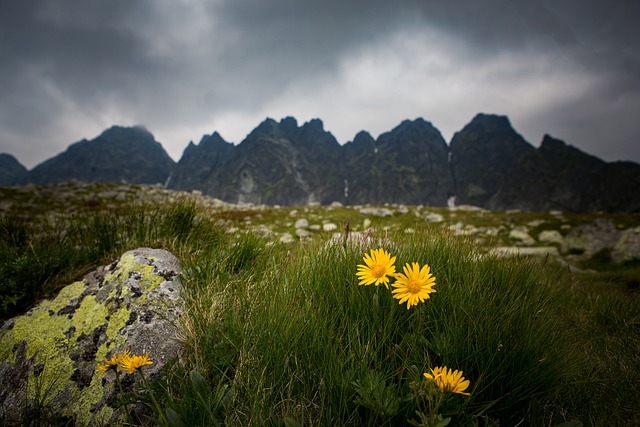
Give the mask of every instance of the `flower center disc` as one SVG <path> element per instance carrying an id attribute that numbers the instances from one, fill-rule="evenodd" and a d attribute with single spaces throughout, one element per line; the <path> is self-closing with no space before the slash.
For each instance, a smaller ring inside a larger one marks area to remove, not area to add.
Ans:
<path id="1" fill-rule="evenodd" d="M 377 278 L 379 278 L 385 275 L 386 269 L 383 265 L 378 265 L 380 264 L 376 265 L 372 268 L 372 275 Z"/>
<path id="2" fill-rule="evenodd" d="M 421 286 L 418 280 L 413 280 L 408 283 L 407 288 L 408 292 L 415 294 L 419 293 L 421 290 Z"/>

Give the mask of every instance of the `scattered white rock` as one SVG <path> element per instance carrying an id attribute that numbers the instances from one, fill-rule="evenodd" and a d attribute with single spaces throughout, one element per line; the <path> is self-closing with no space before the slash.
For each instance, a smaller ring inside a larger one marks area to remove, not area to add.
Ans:
<path id="1" fill-rule="evenodd" d="M 371 220 L 367 218 L 365 218 L 363 222 L 363 228 L 366 229 L 370 227 L 371 225 Z"/>
<path id="2" fill-rule="evenodd" d="M 407 228 L 402 231 L 406 234 L 415 234 L 415 229 L 413 228 Z"/>
<path id="3" fill-rule="evenodd" d="M 265 225 L 262 224 L 255 227 L 253 227 L 253 230 L 256 234 L 261 235 L 267 237 L 272 235 L 273 233 L 272 229 Z"/>
<path id="4" fill-rule="evenodd" d="M 434 213 L 433 212 L 426 215 L 425 218 L 428 222 L 438 223 L 443 221 L 445 219 L 444 218 L 441 214 L 435 213 Z"/>
<path id="5" fill-rule="evenodd" d="M 289 233 L 284 233 L 280 236 L 279 240 L 281 243 L 286 244 L 292 243 L 294 241 L 294 237 Z"/>
<path id="6" fill-rule="evenodd" d="M 294 227 L 297 229 L 301 229 L 309 227 L 309 223 L 307 219 L 305 218 L 298 218 L 300 219 L 296 220 Z"/>
<path id="7" fill-rule="evenodd" d="M 307 238 L 311 236 L 311 232 L 303 228 L 297 228 L 295 231 L 297 237 L 302 238 Z"/>
<path id="8" fill-rule="evenodd" d="M 234 234 L 238 233 L 239 229 L 236 227 L 231 227 L 226 230 L 227 235 L 228 234 Z"/>
<path id="9" fill-rule="evenodd" d="M 531 237 L 525 229 L 521 228 L 515 228 L 509 232 L 509 237 L 512 239 L 518 241 L 521 245 L 528 246 L 534 245 L 537 241 Z"/>
<path id="10" fill-rule="evenodd" d="M 486 210 L 482 208 L 476 206 L 470 205 L 459 205 L 461 206 L 450 207 L 450 210 L 466 211 L 471 212 L 486 212 Z"/>
<path id="11" fill-rule="evenodd" d="M 322 227 L 323 231 L 327 232 L 336 230 L 338 228 L 336 224 L 332 223 L 326 223 L 322 225 Z"/>
<path id="12" fill-rule="evenodd" d="M 365 207 L 358 210 L 362 214 L 369 215 L 373 215 L 379 217 L 386 217 L 393 216 L 393 212 L 390 209 L 386 208 Z"/>
<path id="13" fill-rule="evenodd" d="M 298 211 L 294 209 L 295 210 L 290 211 L 289 215 L 294 217 L 298 215 Z"/>
<path id="14" fill-rule="evenodd" d="M 531 228 L 534 228 L 541 225 L 545 223 L 547 221 L 540 219 L 535 219 L 537 220 L 533 220 L 527 223 L 527 226 Z"/>
<path id="15" fill-rule="evenodd" d="M 308 227 L 310 230 L 319 231 L 321 228 L 322 227 L 318 224 L 313 224 Z"/>
<path id="16" fill-rule="evenodd" d="M 555 230 L 545 230 L 541 232 L 540 232 L 538 236 L 538 240 L 541 242 L 548 243 L 553 243 L 562 244 L 563 240 L 563 236 L 562 235 L 559 231 Z"/>

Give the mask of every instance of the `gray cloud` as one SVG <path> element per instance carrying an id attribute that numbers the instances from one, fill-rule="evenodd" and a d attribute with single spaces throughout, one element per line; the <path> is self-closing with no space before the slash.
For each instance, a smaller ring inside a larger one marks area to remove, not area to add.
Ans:
<path id="1" fill-rule="evenodd" d="M 114 0 L 107 2 L 23 0 L 0 3 L 0 80 L 0 151 L 12 152 L 29 168 L 65 149 L 67 145 L 82 138 L 92 138 L 112 124 L 146 124 L 176 160 L 190 139 L 198 141 L 203 134 L 218 130 L 226 139 L 238 142 L 266 117 L 296 116 L 301 122 L 318 116 L 342 143 L 364 128 L 375 134 L 391 129 L 403 119 L 421 117 L 431 121 L 448 139 L 478 112 L 508 114 L 515 128 L 536 145 L 545 131 L 605 160 L 627 159 L 639 161 L 637 112 L 640 108 L 640 35 L 635 21 L 640 17 L 640 2 L 572 1 L 473 0 L 327 1 L 320 2 L 239 0 Z"/>

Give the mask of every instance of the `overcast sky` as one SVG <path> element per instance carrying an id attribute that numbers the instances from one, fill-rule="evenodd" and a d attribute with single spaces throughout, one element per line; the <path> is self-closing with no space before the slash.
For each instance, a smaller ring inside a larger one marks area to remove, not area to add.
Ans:
<path id="1" fill-rule="evenodd" d="M 0 2 L 0 152 L 9 152 L 29 168 L 65 150 L 72 142 L 94 138 L 111 125 L 145 125 L 177 162 L 189 141 L 199 142 L 203 135 L 218 131 L 226 141 L 238 143 L 265 118 L 297 117 L 299 124 L 318 117 L 341 144 L 351 140 L 359 130 L 367 130 L 375 137 L 407 119 L 424 118 L 440 130 L 447 141 L 479 112 L 508 115 L 514 128 L 536 147 L 546 132 L 606 161 L 640 159 L 640 0 L 394 0 L 319 0 L 7 0 Z"/>

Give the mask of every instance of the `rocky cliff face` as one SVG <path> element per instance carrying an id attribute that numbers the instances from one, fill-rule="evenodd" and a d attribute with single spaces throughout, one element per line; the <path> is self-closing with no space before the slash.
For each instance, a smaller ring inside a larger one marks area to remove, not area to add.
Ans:
<path id="1" fill-rule="evenodd" d="M 344 146 L 344 179 L 348 187 L 348 193 L 345 201 L 354 204 L 373 204 L 392 203 L 421 204 L 437 206 L 445 205 L 448 197 L 453 194 L 454 188 L 448 160 L 448 147 L 440 133 L 432 124 L 422 119 L 411 121 L 405 121 L 391 131 L 380 135 L 376 142 L 368 133 L 360 132 L 353 141 Z"/>
<path id="2" fill-rule="evenodd" d="M 122 182 L 138 184 L 152 184 L 159 183 L 164 184 L 167 180 L 174 165 L 173 161 L 149 131 L 141 127 L 125 127 L 113 126 L 91 141 L 83 140 L 72 145 L 63 153 L 44 162 L 29 172 L 29 180 L 34 183 L 39 184 L 63 182 L 71 180 L 76 180 L 88 182 Z"/>
<path id="3" fill-rule="evenodd" d="M 21 164 L 20 164 L 16 158 L 9 154 L 4 153 L 0 153 L 0 186 L 5 186 L 20 185 L 26 183 L 27 181 L 28 170 Z"/>
<path id="4" fill-rule="evenodd" d="M 174 170 L 168 186 L 177 190 L 187 190 L 198 189 L 206 193 L 216 193 L 220 191 L 220 186 L 221 170 L 224 166 L 233 148 L 233 144 L 226 142 L 216 131 L 211 135 L 205 135 L 197 146 L 190 142 Z"/>
<path id="5" fill-rule="evenodd" d="M 467 204 L 483 207 L 487 207 L 492 197 L 508 179 L 522 157 L 535 152 L 535 148 L 523 139 L 512 127 L 507 117 L 503 116 L 478 114 L 471 122 L 453 136 L 450 146 L 451 160 L 451 168 L 455 182 L 456 203 Z"/>
<path id="6" fill-rule="evenodd" d="M 638 195 L 640 190 L 640 165 L 629 162 L 607 163 L 546 134 L 541 145 L 537 150 L 529 152 L 519 158 L 508 173 L 508 178 L 502 184 L 485 206 L 491 209 L 519 209 L 527 211 L 543 211 L 554 210 L 584 212 L 603 211 L 607 212 L 624 211 L 638 211 L 640 207 Z"/>
<path id="7" fill-rule="evenodd" d="M 215 144 L 204 145 L 202 141 L 198 147 L 189 147 L 176 167 L 176 181 L 171 182 L 169 188 L 201 191 L 205 194 L 235 203 L 274 204 L 294 205 L 316 202 L 326 204 L 341 198 L 343 184 L 339 175 L 340 146 L 333 136 L 325 131 L 321 120 L 313 120 L 299 127 L 295 119 L 289 117 L 277 122 L 269 118 L 261 124 L 238 146 L 224 145 L 221 139 Z M 201 175 L 206 177 L 204 181 L 192 180 L 189 184 L 182 177 L 191 174 L 193 170 L 200 171 Z"/>

